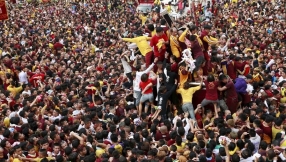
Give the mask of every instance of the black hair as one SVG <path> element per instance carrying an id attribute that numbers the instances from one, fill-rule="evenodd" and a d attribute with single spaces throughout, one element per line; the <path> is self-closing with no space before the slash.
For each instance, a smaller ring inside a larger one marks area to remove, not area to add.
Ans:
<path id="1" fill-rule="evenodd" d="M 156 27 L 156 33 L 159 33 L 164 31 L 165 30 L 161 27 Z"/>

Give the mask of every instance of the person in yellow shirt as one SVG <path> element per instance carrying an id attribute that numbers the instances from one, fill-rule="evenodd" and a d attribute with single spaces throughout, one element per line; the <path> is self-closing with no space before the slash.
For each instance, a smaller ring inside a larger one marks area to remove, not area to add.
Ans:
<path id="1" fill-rule="evenodd" d="M 202 49 L 204 50 L 203 44 L 202 40 L 201 40 L 199 35 L 198 34 L 198 27 L 196 25 L 193 25 L 189 26 L 190 33 L 188 34 L 193 35 L 195 35 L 198 42 Z"/>
<path id="2" fill-rule="evenodd" d="M 160 13 L 161 5 L 161 1 L 159 0 L 155 0 L 154 3 L 154 9 L 153 10 L 158 13 Z"/>
<path id="3" fill-rule="evenodd" d="M 183 151 L 185 147 L 186 144 L 182 141 L 182 137 L 178 135 L 175 140 L 176 141 L 175 145 L 177 148 L 178 153 L 179 151 Z"/>
<path id="4" fill-rule="evenodd" d="M 272 142 L 275 138 L 277 133 L 279 133 L 283 131 L 283 130 L 282 126 L 281 128 L 283 120 L 280 118 L 275 118 L 274 123 L 274 125 L 272 125 Z"/>
<path id="5" fill-rule="evenodd" d="M 8 85 L 7 90 L 13 94 L 13 96 L 15 96 L 23 90 L 22 83 L 19 84 L 22 84 L 18 87 L 15 87 L 15 83 L 13 82 L 11 82 L 9 86 Z"/>
<path id="6" fill-rule="evenodd" d="M 153 24 L 149 24 L 148 23 L 147 28 L 150 33 L 150 36 L 153 37 L 156 33 L 156 32 L 155 28 Z"/>
<path id="7" fill-rule="evenodd" d="M 179 79 L 180 83 L 179 84 L 179 88 L 183 88 L 184 87 L 184 83 L 187 82 L 188 78 L 189 80 L 189 74 L 190 74 L 188 70 L 187 71 L 186 63 L 184 62 L 180 64 L 178 72 L 179 74 Z"/>
<path id="8" fill-rule="evenodd" d="M 172 50 L 173 55 L 177 58 L 181 57 L 180 56 L 181 50 L 180 45 L 178 39 L 178 32 L 176 28 L 173 28 L 169 31 L 171 31 L 170 42 L 171 52 Z"/>
<path id="9" fill-rule="evenodd" d="M 145 56 L 146 67 L 149 67 L 147 66 L 151 65 L 153 53 L 153 50 L 150 45 L 148 41 L 152 38 L 151 37 L 143 36 L 138 36 L 140 37 L 130 38 L 123 38 L 119 37 L 124 41 L 130 42 L 135 43 L 136 43 L 136 44 L 139 49 L 140 53 L 144 56 Z"/>
<path id="10" fill-rule="evenodd" d="M 149 14 L 145 13 L 140 13 L 139 16 L 140 21 L 141 19 L 142 25 L 142 26 L 145 25 L 145 24 L 148 19 L 147 15 Z"/>
<path id="11" fill-rule="evenodd" d="M 281 103 L 286 103 L 286 82 L 282 82 L 281 91 L 281 96 L 282 96 L 280 100 Z"/>
<path id="12" fill-rule="evenodd" d="M 171 13 L 172 11 L 171 6 L 171 2 L 169 2 L 167 6 L 166 4 L 164 7 L 164 9 L 166 9 L 168 13 Z"/>
<path id="13" fill-rule="evenodd" d="M 181 33 L 178 39 L 179 43 L 180 41 L 181 46 L 181 50 L 183 51 L 188 48 L 186 47 L 189 45 L 185 44 L 185 39 L 186 37 L 189 33 L 189 28 L 187 28 L 184 30 L 185 31 Z"/>
<path id="14" fill-rule="evenodd" d="M 194 108 L 192 102 L 193 95 L 197 90 L 201 89 L 202 82 L 202 78 L 200 84 L 200 85 L 195 87 L 191 87 L 190 83 L 189 82 L 185 82 L 183 88 L 181 88 L 177 89 L 177 93 L 181 94 L 183 103 L 182 108 L 182 109 L 185 113 L 188 112 L 193 120 L 197 120 L 195 119 Z"/>

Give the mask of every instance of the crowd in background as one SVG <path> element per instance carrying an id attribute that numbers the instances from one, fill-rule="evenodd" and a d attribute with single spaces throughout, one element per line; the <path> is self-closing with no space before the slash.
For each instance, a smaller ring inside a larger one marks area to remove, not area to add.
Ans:
<path id="1" fill-rule="evenodd" d="M 285 0 L 220 0 L 188 2 L 180 0 L 173 6 L 155 0 L 151 10 L 137 12 L 139 1 L 110 1 L 86 0 L 81 2 L 59 1 L 32 1 L 16 4 L 8 3 L 9 19 L 0 22 L 0 90 L 0 111 L 1 115 L 0 130 L 0 162 L 54 161 L 59 162 L 171 162 L 253 162 L 286 162 L 286 139 L 285 135 L 286 123 L 286 22 Z M 179 13 L 178 17 L 174 18 L 162 15 L 161 10 Z"/>

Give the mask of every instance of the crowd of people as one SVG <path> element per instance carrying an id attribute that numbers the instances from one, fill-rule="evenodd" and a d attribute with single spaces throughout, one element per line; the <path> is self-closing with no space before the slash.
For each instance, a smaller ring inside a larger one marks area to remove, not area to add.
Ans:
<path id="1" fill-rule="evenodd" d="M 164 9 L 170 11 L 170 3 L 165 5 L 159 1 L 155 0 L 153 10 L 137 11 L 138 1 L 92 0 L 75 2 L 63 1 L 22 2 L 21 5 L 8 3 L 9 19 L 0 22 L 0 80 L 1 84 L 0 101 L 0 162 L 25 162 L 30 161 L 45 162 L 49 161 L 62 162 L 193 162 L 286 162 L 286 139 L 285 135 L 286 123 L 286 19 L 285 0 L 216 0 L 208 1 L 204 0 L 189 4 L 182 0 L 177 2 L 179 16 L 175 20 L 159 13 Z M 190 7 L 186 14 L 182 11 Z"/>

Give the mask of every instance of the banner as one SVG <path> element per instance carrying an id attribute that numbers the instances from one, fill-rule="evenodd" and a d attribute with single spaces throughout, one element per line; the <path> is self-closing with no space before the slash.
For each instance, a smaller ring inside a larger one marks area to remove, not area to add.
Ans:
<path id="1" fill-rule="evenodd" d="M 0 0 L 0 20 L 4 20 L 8 19 L 8 13 L 6 5 L 5 0 Z"/>

